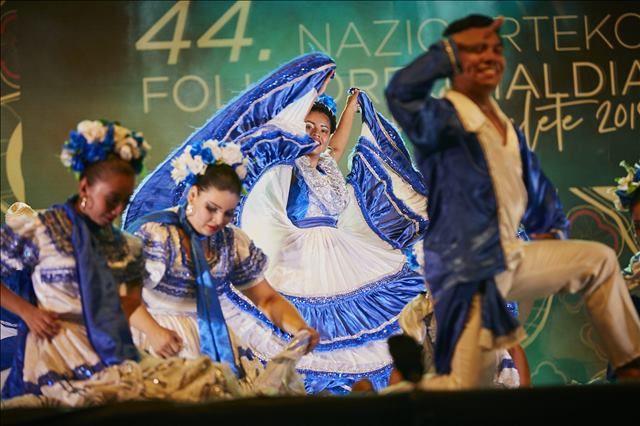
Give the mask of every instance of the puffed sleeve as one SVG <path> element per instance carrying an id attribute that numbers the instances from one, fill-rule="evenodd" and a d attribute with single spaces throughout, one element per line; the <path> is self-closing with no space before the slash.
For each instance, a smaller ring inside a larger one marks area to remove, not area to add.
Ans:
<path id="1" fill-rule="evenodd" d="M 120 282 L 128 287 L 134 287 L 142 285 L 144 276 L 144 263 L 142 249 L 142 241 L 137 237 L 128 233 L 124 233 L 124 237 L 128 248 L 127 264 L 125 265 L 120 277 Z"/>
<path id="2" fill-rule="evenodd" d="M 233 227 L 234 231 L 234 263 L 230 278 L 233 285 L 240 290 L 245 290 L 257 284 L 263 280 L 267 265 L 267 257 L 262 250 L 255 246 L 246 233 L 239 228 Z"/>
<path id="3" fill-rule="evenodd" d="M 172 254 L 171 245 L 173 242 L 168 225 L 151 222 L 147 222 L 134 234 L 142 240 L 142 249 L 144 265 L 144 286 L 147 288 L 154 288 L 161 282 L 171 261 Z"/>
<path id="4" fill-rule="evenodd" d="M 0 274 L 3 283 L 18 272 L 32 268 L 38 263 L 39 257 L 39 249 L 36 242 L 35 235 L 35 230 L 41 223 L 36 213 L 29 207 L 22 203 L 17 203 L 11 206 L 6 216 L 6 224 L 0 228 Z"/>

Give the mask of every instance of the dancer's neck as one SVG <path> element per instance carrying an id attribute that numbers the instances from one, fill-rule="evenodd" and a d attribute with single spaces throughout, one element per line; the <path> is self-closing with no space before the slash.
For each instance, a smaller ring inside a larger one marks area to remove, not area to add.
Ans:
<path id="1" fill-rule="evenodd" d="M 319 155 L 309 154 L 308 155 L 308 159 L 309 157 L 310 164 L 313 168 L 317 168 L 320 156 Z"/>

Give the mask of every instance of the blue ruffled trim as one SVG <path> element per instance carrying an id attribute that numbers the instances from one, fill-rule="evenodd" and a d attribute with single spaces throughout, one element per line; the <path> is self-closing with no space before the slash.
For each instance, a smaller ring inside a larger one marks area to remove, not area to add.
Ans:
<path id="1" fill-rule="evenodd" d="M 411 270 L 407 264 L 400 271 L 348 294 L 330 297 L 313 298 L 296 297 L 283 294 L 298 310 L 308 324 L 320 331 L 321 341 L 315 350 L 321 352 L 352 347 L 357 347 L 369 342 L 383 339 L 397 333 L 400 329 L 396 319 L 385 325 L 389 320 L 397 316 L 405 305 L 424 289 L 424 282 L 421 276 Z M 271 329 L 275 335 L 285 340 L 289 340 L 290 336 L 276 326 L 252 304 L 245 301 L 234 292 L 227 283 L 223 291 L 230 300 L 242 310 L 248 313 Z M 329 324 L 334 328 L 327 331 Z"/>
<path id="2" fill-rule="evenodd" d="M 342 373 L 320 372 L 312 370 L 298 369 L 299 373 L 305 375 L 304 384 L 305 382 L 305 390 L 310 394 L 316 394 L 324 391 L 332 394 L 341 395 L 349 394 L 354 383 L 362 379 L 368 379 L 372 383 L 375 390 L 378 391 L 388 386 L 389 379 L 392 369 L 392 364 L 371 372 L 359 373 Z"/>
<path id="3" fill-rule="evenodd" d="M 352 169 L 347 178 L 348 182 L 352 185 L 356 199 L 365 220 L 371 229 L 384 241 L 396 249 L 403 249 L 412 245 L 422 237 L 428 225 L 428 220 L 412 210 L 392 192 L 392 182 L 388 174 L 380 164 L 378 159 L 373 154 L 374 150 L 366 139 L 362 138 L 356 147 L 352 165 Z M 410 220 L 398 214 L 389 199 L 407 216 Z M 360 157 L 361 154 L 377 176 L 373 175 Z"/>
<path id="4" fill-rule="evenodd" d="M 243 154 L 249 159 L 249 165 L 247 168 L 247 175 L 243 184 L 249 194 L 255 185 L 262 177 L 265 173 L 274 167 L 282 165 L 289 165 L 293 166 L 296 158 L 306 154 L 314 149 L 316 145 L 314 141 L 306 135 L 302 136 L 297 136 L 279 129 L 273 128 L 276 129 L 262 134 L 259 130 L 256 135 L 249 136 L 241 141 Z M 241 227 L 241 220 L 243 208 L 248 196 L 244 195 L 241 199 L 236 211 L 236 218 L 235 222 L 237 226 Z"/>
<path id="5" fill-rule="evenodd" d="M 315 141 L 307 135 L 296 135 L 281 129 L 272 125 L 267 125 L 239 138 L 243 155 L 249 159 L 249 164 L 247 168 L 247 174 L 243 182 L 249 192 L 264 172 L 272 166 L 288 160 L 293 160 L 315 149 L 316 145 Z M 272 129 L 264 132 L 266 128 Z"/>
<path id="6" fill-rule="evenodd" d="M 413 245 L 411 246 L 406 248 L 402 250 L 403 254 L 407 257 L 407 262 L 411 270 L 418 272 L 420 272 L 420 265 L 418 261 L 414 246 Z"/>
<path id="7" fill-rule="evenodd" d="M 406 181 L 410 184 L 414 191 L 424 196 L 427 195 L 423 177 L 416 169 L 413 165 L 410 155 L 402 139 L 398 130 L 381 114 L 376 111 L 370 99 L 364 92 L 360 92 L 358 99 L 362 110 L 362 119 L 369 127 L 378 145 L 371 147 L 382 157 L 384 162 Z"/>

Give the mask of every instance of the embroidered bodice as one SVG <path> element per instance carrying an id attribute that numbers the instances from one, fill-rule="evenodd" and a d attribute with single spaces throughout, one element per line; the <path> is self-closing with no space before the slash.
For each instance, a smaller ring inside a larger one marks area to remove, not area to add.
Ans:
<path id="1" fill-rule="evenodd" d="M 143 248 L 145 261 L 144 300 L 149 308 L 174 311 L 187 311 L 195 314 L 196 304 L 196 281 L 194 275 L 194 266 L 183 233 L 177 226 L 152 222 L 143 225 L 136 233 L 143 241 Z M 262 280 L 268 259 L 261 250 L 255 246 L 243 231 L 233 226 L 226 226 L 207 239 L 209 256 L 207 260 L 213 278 L 220 292 L 225 284 L 230 283 L 240 290 L 248 288 Z"/>
<path id="2" fill-rule="evenodd" d="M 82 312 L 76 266 L 76 260 L 71 240 L 72 224 L 62 207 L 56 206 L 37 214 L 7 217 L 7 224 L 3 225 L 0 235 L 1 273 L 4 283 L 5 278 L 19 271 L 27 270 L 31 273 L 34 290 L 40 307 L 57 313 L 77 315 Z M 131 235 L 110 226 L 102 228 L 91 228 L 92 233 L 118 283 L 129 285 L 142 284 L 142 266 L 141 242 Z"/>
<path id="3" fill-rule="evenodd" d="M 327 154 L 321 154 L 317 168 L 311 166 L 308 156 L 302 156 L 295 161 L 294 176 L 290 189 L 287 210 L 288 216 L 295 223 L 304 219 L 326 217 L 337 219 L 347 205 L 348 197 L 345 180 L 334 159 Z"/>

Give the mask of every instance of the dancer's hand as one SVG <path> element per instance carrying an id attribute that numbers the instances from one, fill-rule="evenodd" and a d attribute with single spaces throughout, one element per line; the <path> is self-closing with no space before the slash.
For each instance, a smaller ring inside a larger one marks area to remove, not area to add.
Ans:
<path id="1" fill-rule="evenodd" d="M 174 331 L 160 326 L 155 332 L 148 336 L 152 347 L 155 353 L 162 358 L 166 358 L 174 356 L 178 354 L 182 347 L 182 338 Z"/>
<path id="2" fill-rule="evenodd" d="M 306 330 L 310 333 L 309 342 L 307 349 L 305 353 L 309 353 L 316 347 L 319 342 L 320 338 L 319 333 L 313 328 L 309 326 L 304 326 L 306 327 L 302 327 L 297 331 Z"/>
<path id="3" fill-rule="evenodd" d="M 359 113 L 360 111 L 360 106 L 358 102 L 358 96 L 360 92 L 360 89 L 356 88 L 351 88 L 349 92 L 349 96 L 348 96 L 346 105 L 345 110 L 354 113 Z"/>
<path id="4" fill-rule="evenodd" d="M 58 316 L 56 313 L 41 309 L 32 305 L 28 305 L 30 306 L 21 316 L 27 325 L 30 331 L 34 333 L 37 336 L 44 339 L 51 339 L 56 336 L 60 329 L 60 325 L 58 321 Z"/>

